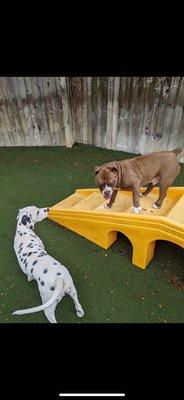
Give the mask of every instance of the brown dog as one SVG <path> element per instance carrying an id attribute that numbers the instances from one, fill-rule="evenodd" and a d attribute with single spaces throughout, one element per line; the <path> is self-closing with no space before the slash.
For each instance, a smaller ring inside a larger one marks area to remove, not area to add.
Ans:
<path id="1" fill-rule="evenodd" d="M 118 188 L 123 189 L 132 189 L 134 212 L 138 214 L 141 210 L 139 199 L 140 195 L 140 187 L 146 185 L 147 189 L 141 195 L 146 196 L 153 188 L 157 184 L 159 184 L 159 199 L 153 204 L 153 208 L 160 208 L 167 193 L 167 189 L 171 186 L 174 180 L 178 175 L 180 171 L 180 166 L 176 156 L 181 153 L 182 150 L 178 148 L 172 151 L 166 151 L 156 152 L 121 161 L 115 161 L 103 164 L 102 166 L 97 166 L 94 171 L 96 183 L 102 194 L 106 202 L 106 207 L 111 207 L 116 197 Z"/>

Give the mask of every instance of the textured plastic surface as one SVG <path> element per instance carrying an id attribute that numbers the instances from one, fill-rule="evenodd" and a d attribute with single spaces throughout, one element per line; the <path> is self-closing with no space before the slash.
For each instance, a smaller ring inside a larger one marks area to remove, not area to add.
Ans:
<path id="1" fill-rule="evenodd" d="M 50 208 L 48 218 L 66 227 L 90 240 L 100 246 L 106 249 L 116 240 L 118 231 L 127 236 L 132 243 L 133 249 L 132 263 L 141 268 L 145 269 L 151 260 L 154 254 L 155 240 L 166 240 L 175 243 L 184 248 L 184 187 L 172 187 L 168 189 L 167 196 L 164 200 L 161 209 L 152 209 L 152 205 L 158 197 L 158 188 L 154 188 L 152 192 L 146 197 L 141 197 L 140 202 L 142 209 L 141 214 L 134 214 L 132 204 L 132 196 L 131 191 L 119 191 L 117 195 L 116 200 L 111 209 L 107 210 L 104 207 L 104 199 L 98 189 L 77 189 L 75 193 Z M 141 191 L 146 190 L 143 187 Z"/>

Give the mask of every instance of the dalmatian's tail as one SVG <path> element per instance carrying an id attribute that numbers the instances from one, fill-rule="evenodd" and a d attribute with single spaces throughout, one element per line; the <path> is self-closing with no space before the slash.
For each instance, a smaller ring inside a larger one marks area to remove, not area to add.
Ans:
<path id="1" fill-rule="evenodd" d="M 42 311 L 47 308 L 51 305 L 53 304 L 53 303 L 61 293 L 63 291 L 64 283 L 63 279 L 62 278 L 58 278 L 58 282 L 53 295 L 47 302 L 39 306 L 27 309 L 19 310 L 18 310 L 14 312 L 13 311 L 13 315 L 21 315 L 26 314 L 33 313 L 37 312 Z"/>

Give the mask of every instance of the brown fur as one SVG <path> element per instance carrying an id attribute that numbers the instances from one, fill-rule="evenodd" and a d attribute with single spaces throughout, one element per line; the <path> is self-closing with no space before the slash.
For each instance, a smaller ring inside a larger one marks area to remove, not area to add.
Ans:
<path id="1" fill-rule="evenodd" d="M 132 189 L 133 203 L 134 207 L 140 207 L 139 196 L 140 198 L 140 187 L 146 185 L 147 188 L 143 194 L 145 196 L 152 190 L 155 184 L 159 184 L 159 197 L 155 203 L 156 207 L 161 207 L 163 201 L 167 193 L 167 189 L 171 186 L 173 182 L 180 172 L 180 166 L 176 156 L 181 153 L 182 150 L 178 148 L 172 151 L 163 151 L 151 153 L 128 159 L 121 161 L 115 161 L 103 164 L 102 166 L 95 167 L 95 171 L 94 171 L 96 183 L 102 193 L 103 185 L 106 184 L 112 188 L 113 192 L 108 207 L 111 207 L 117 195 L 117 189 Z"/>

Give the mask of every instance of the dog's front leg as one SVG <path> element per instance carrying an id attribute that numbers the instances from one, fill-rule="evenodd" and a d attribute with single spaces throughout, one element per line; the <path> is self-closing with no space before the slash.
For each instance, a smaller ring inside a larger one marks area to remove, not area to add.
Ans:
<path id="1" fill-rule="evenodd" d="M 136 182 L 132 187 L 132 192 L 133 204 L 134 212 L 136 213 L 140 213 L 140 212 L 142 208 L 140 206 L 139 195 L 140 197 L 140 182 Z"/>
<path id="2" fill-rule="evenodd" d="M 107 208 L 107 209 L 112 207 L 112 205 L 115 201 L 117 194 L 118 191 L 116 190 L 114 190 L 111 197 L 110 202 L 107 204 L 105 204 L 105 208 Z"/>

